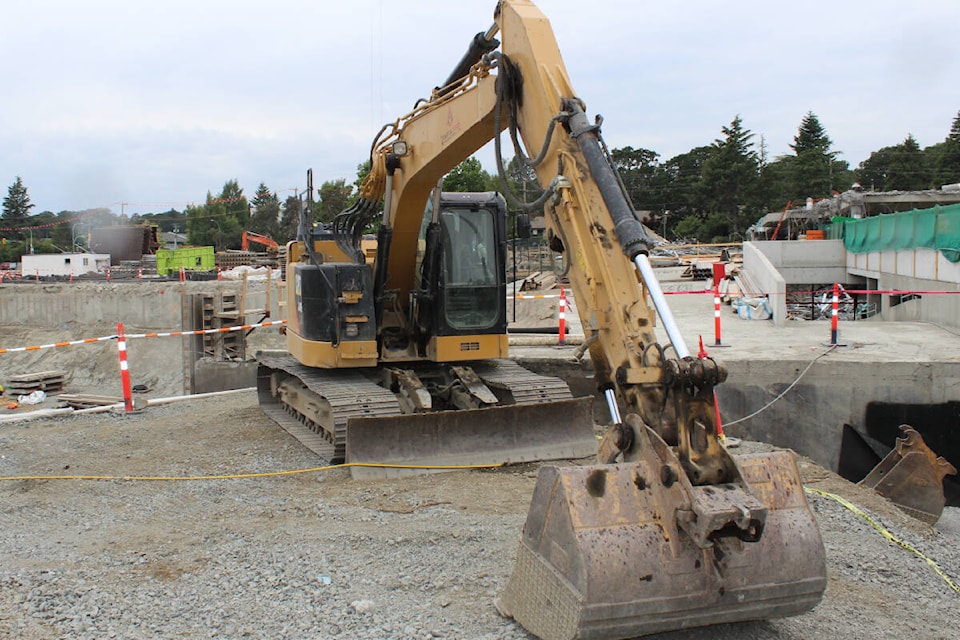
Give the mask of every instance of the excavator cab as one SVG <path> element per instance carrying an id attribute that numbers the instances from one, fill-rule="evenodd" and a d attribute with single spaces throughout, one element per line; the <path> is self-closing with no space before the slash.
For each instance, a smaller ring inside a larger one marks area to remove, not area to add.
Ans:
<path id="1" fill-rule="evenodd" d="M 431 199 L 426 209 L 420 231 L 416 285 L 411 293 L 410 316 L 421 354 L 432 360 L 445 359 L 438 351 L 438 338 L 473 336 L 506 336 L 505 269 L 505 202 L 498 193 L 443 193 Z M 501 353 L 476 353 L 480 358 L 501 357 Z M 462 359 L 475 359 L 468 353 Z"/>

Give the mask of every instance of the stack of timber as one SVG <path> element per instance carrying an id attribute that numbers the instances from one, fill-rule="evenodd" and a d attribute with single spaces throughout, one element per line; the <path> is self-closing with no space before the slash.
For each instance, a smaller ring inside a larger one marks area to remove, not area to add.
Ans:
<path id="1" fill-rule="evenodd" d="M 28 395 L 35 391 L 43 391 L 48 394 L 62 391 L 66 381 L 67 372 L 59 370 L 53 370 L 28 374 L 9 376 L 6 387 L 6 393 L 11 396 Z"/>

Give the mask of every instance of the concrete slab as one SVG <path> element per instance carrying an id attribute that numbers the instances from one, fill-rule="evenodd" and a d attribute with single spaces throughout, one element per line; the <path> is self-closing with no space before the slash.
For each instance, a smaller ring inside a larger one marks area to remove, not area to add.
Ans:
<path id="1" fill-rule="evenodd" d="M 877 406 L 934 406 L 960 399 L 960 335 L 935 325 L 918 322 L 884 322 L 876 320 L 840 321 L 839 339 L 848 346 L 830 348 L 830 321 L 789 321 L 781 329 L 768 320 L 743 320 L 727 305 L 721 305 L 721 348 L 715 347 L 713 294 L 669 294 L 678 289 L 701 289 L 711 284 L 676 281 L 667 272 L 660 281 L 689 350 L 695 354 L 700 336 L 710 356 L 727 365 L 729 380 L 717 388 L 719 406 L 728 434 L 765 441 L 793 449 L 836 471 L 839 465 L 844 424 L 853 428 L 877 449 L 892 446 L 892 436 L 869 421 Z M 575 392 L 590 392 L 590 363 L 571 364 L 577 346 L 555 347 L 556 336 L 548 336 L 538 344 L 511 339 L 511 355 L 531 368 L 575 379 Z M 934 424 L 914 424 L 931 443 L 927 433 L 944 434 L 933 438 L 935 442 L 956 441 L 948 434 L 960 428 L 960 424 L 949 424 L 949 417 Z M 658 322 L 657 335 L 664 344 L 668 339 Z M 940 455 L 960 457 L 958 453 L 945 449 Z M 762 409 L 755 417 L 746 417 Z M 578 342 L 572 335 L 568 342 Z"/>

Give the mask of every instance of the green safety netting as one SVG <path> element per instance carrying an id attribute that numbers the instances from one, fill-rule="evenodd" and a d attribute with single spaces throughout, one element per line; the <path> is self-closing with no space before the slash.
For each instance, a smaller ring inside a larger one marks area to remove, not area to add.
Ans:
<path id="1" fill-rule="evenodd" d="M 833 218 L 830 237 L 841 235 L 847 250 L 856 253 L 925 248 L 938 250 L 951 262 L 960 262 L 960 204 L 881 215 L 863 219 Z"/>

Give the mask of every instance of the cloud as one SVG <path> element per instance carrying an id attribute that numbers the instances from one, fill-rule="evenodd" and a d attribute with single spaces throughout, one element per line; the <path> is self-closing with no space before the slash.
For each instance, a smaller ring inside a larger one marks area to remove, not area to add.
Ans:
<path id="1" fill-rule="evenodd" d="M 303 185 L 306 168 L 313 166 L 317 182 L 353 177 L 380 125 L 403 114 L 446 77 L 473 35 L 491 25 L 495 1 L 452 3 L 446 0 L 390 3 L 378 0 L 338 3 L 279 0 L 268 6 L 248 0 L 178 0 L 149 4 L 105 0 L 12 2 L 0 27 L 0 58 L 18 61 L 5 69 L 5 86 L 17 88 L 0 106 L 0 187 L 21 174 L 39 210 L 77 209 L 118 203 L 197 202 L 235 177 L 248 194 L 262 181 L 277 191 Z M 608 145 L 652 148 L 665 159 L 712 142 L 736 115 L 767 145 L 771 156 L 786 153 L 805 112 L 815 111 L 843 157 L 854 165 L 880 147 L 899 143 L 910 131 L 924 147 L 943 140 L 960 105 L 959 58 L 951 55 L 946 40 L 916 38 L 932 24 L 953 24 L 960 18 L 960 3 L 934 0 L 910 5 L 883 0 L 864 6 L 815 0 L 802 5 L 749 1 L 733 5 L 700 0 L 677 4 L 599 0 L 589 5 L 569 0 L 542 0 L 538 4 L 551 21 L 574 87 L 592 114 L 602 113 Z M 494 169 L 487 150 L 480 156 L 487 170 Z"/>

